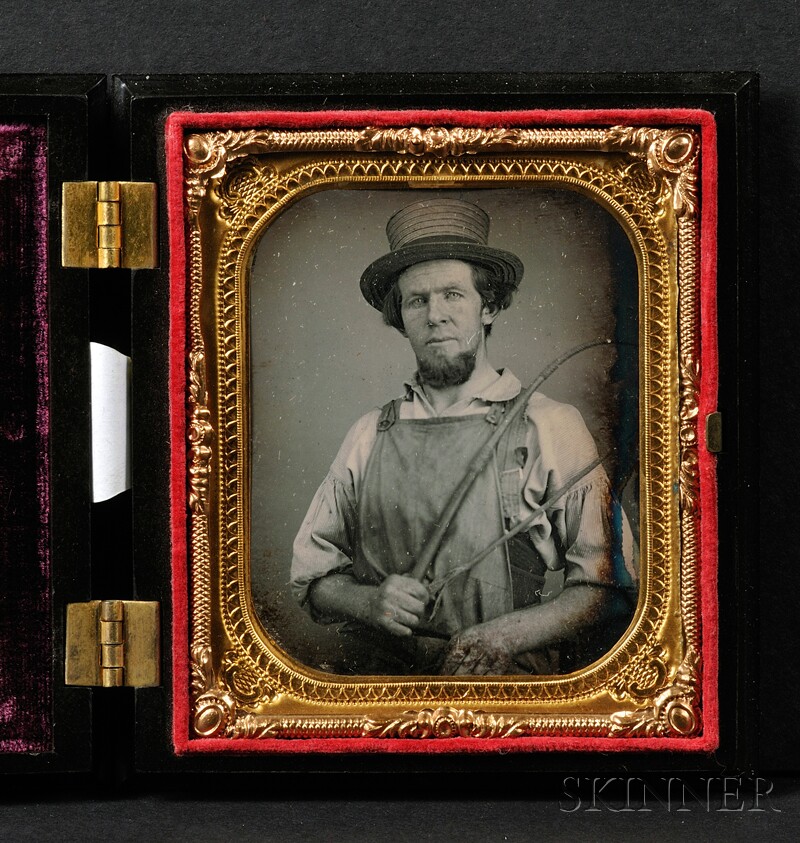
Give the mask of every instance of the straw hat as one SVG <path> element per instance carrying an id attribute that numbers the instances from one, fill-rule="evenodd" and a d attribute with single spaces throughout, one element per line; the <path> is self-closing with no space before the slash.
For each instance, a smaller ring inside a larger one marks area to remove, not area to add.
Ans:
<path id="1" fill-rule="evenodd" d="M 365 299 L 376 309 L 381 310 L 386 296 L 401 273 L 412 265 L 430 260 L 451 259 L 462 260 L 486 268 L 493 277 L 493 282 L 502 289 L 513 290 L 517 288 L 523 274 L 523 265 L 517 255 L 488 246 L 490 218 L 487 213 L 472 203 L 456 198 L 433 198 L 416 202 L 396 212 L 387 223 L 386 230 L 391 252 L 373 262 L 362 274 L 360 286 Z"/>

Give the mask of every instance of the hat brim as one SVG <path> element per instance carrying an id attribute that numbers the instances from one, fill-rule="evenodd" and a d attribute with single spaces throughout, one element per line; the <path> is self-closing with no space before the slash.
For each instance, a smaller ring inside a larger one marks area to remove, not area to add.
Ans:
<path id="1" fill-rule="evenodd" d="M 389 253 L 374 261 L 362 274 L 360 285 L 363 297 L 375 308 L 381 311 L 387 295 L 403 271 L 416 264 L 434 260 L 461 260 L 481 266 L 493 273 L 496 282 L 507 289 L 516 290 L 523 275 L 523 264 L 517 256 L 508 252 L 477 243 L 454 241 L 439 241 L 412 244 Z"/>

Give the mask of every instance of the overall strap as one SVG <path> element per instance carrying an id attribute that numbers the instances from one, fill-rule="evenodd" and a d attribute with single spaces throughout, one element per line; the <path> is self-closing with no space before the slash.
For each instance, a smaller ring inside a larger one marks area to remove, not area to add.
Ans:
<path id="1" fill-rule="evenodd" d="M 486 422 L 495 426 L 502 420 L 507 408 L 511 402 L 495 402 L 497 403 L 492 403 L 485 417 Z"/>
<path id="2" fill-rule="evenodd" d="M 519 471 L 524 465 L 528 453 L 525 446 L 526 426 L 526 418 L 524 412 L 518 412 L 495 445 L 497 471 L 501 482 L 501 502 L 504 520 L 507 529 L 518 510 L 516 501 L 520 486 L 520 476 Z M 496 428 L 516 399 L 508 401 L 493 402 L 485 416 L 485 421 Z"/>
<path id="3" fill-rule="evenodd" d="M 528 456 L 526 443 L 527 433 L 527 416 L 524 410 L 517 415 L 497 444 L 498 470 L 502 472 L 523 468 Z"/>
<path id="4" fill-rule="evenodd" d="M 396 398 L 382 406 L 376 428 L 380 433 L 391 428 L 400 416 L 400 407 L 405 398 Z M 486 422 L 496 427 L 502 419 L 507 408 L 514 402 L 510 401 L 493 403 L 485 417 Z"/>
<path id="5" fill-rule="evenodd" d="M 524 408 L 512 421 L 497 444 L 497 469 L 499 474 L 501 507 L 507 531 L 520 521 L 520 501 L 524 479 L 522 470 L 528 457 L 527 438 L 527 415 Z M 546 565 L 534 546 L 528 533 L 524 531 L 513 536 L 506 541 L 507 554 L 511 579 L 513 606 L 515 610 L 539 604 L 545 581 Z"/>
<path id="6" fill-rule="evenodd" d="M 383 406 L 377 424 L 377 432 L 384 432 L 392 427 L 399 417 L 400 405 L 404 399 L 398 398 L 389 402 Z"/>

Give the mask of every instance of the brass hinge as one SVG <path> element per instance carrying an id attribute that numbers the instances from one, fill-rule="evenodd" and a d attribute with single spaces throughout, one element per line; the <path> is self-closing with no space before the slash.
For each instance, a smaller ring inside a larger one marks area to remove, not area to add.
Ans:
<path id="1" fill-rule="evenodd" d="M 156 188 L 154 183 L 109 181 L 111 182 L 65 182 L 62 187 L 62 265 L 66 267 L 143 269 L 157 266 Z"/>
<path id="2" fill-rule="evenodd" d="M 116 600 L 97 600 L 84 603 L 67 604 L 65 679 L 67 685 L 115 687 L 122 686 L 144 687 L 155 686 L 160 683 L 160 637 L 159 604 L 155 602 Z"/>

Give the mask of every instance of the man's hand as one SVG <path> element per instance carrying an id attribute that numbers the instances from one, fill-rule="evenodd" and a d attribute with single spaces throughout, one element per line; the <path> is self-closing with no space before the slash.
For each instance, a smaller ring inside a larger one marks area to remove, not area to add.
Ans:
<path id="1" fill-rule="evenodd" d="M 418 581 L 408 576 L 391 574 L 374 591 L 369 602 L 368 620 L 371 625 L 397 636 L 410 636 L 422 619 L 429 597 L 428 589 Z"/>
<path id="2" fill-rule="evenodd" d="M 502 635 L 498 635 L 496 625 L 486 623 L 476 625 L 454 636 L 451 640 L 440 673 L 444 675 L 498 675 L 508 673 L 514 654 Z"/>
<path id="3" fill-rule="evenodd" d="M 566 587 L 553 601 L 524 608 L 476 625 L 456 634 L 451 640 L 440 673 L 444 675 L 483 675 L 508 673 L 515 655 L 533 650 L 559 645 L 564 640 L 618 615 L 626 604 L 624 596 L 606 588 L 583 584 Z"/>
<path id="4" fill-rule="evenodd" d="M 334 621 L 355 620 L 397 636 L 408 637 L 421 622 L 430 596 L 426 587 L 410 576 L 391 574 L 379 585 L 359 584 L 351 575 L 344 573 L 333 573 L 315 581 L 309 591 L 309 601 L 316 612 Z"/>

